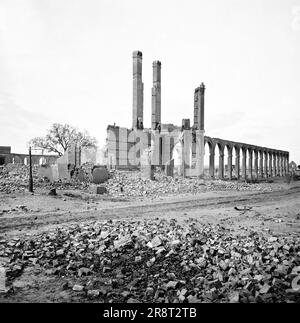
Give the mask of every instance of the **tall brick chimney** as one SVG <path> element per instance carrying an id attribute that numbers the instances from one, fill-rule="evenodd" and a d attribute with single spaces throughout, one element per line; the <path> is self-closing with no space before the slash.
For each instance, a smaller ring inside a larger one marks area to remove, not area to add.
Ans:
<path id="1" fill-rule="evenodd" d="M 151 127 L 153 130 L 157 129 L 158 125 L 161 124 L 161 62 L 159 61 L 154 61 L 153 64 L 153 77 L 152 98 L 152 110 Z"/>
<path id="2" fill-rule="evenodd" d="M 194 98 L 194 128 L 200 130 L 204 130 L 204 101 L 205 91 L 205 87 L 204 83 L 201 83 L 200 87 L 199 87 L 195 89 Z"/>
<path id="3" fill-rule="evenodd" d="M 133 54 L 133 105 L 132 124 L 132 128 L 137 129 L 142 129 L 143 127 L 143 92 L 144 86 L 142 80 L 142 52 L 138 51 L 134 51 Z"/>

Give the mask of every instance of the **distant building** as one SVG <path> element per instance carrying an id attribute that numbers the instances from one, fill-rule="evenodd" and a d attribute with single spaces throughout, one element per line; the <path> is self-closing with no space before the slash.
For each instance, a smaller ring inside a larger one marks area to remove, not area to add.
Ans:
<path id="1" fill-rule="evenodd" d="M 10 162 L 11 147 L 9 146 L 0 146 L 0 166 L 3 165 L 4 165 Z"/>
<path id="2" fill-rule="evenodd" d="M 0 146 L 0 166 L 2 166 L 10 163 L 15 164 L 21 164 L 25 165 L 29 164 L 29 154 L 23 154 L 11 153 L 11 147 L 9 146 Z M 55 163 L 57 159 L 60 156 L 54 155 L 40 155 L 32 154 L 32 163 L 35 164 L 39 165 L 44 164 L 50 164 Z"/>

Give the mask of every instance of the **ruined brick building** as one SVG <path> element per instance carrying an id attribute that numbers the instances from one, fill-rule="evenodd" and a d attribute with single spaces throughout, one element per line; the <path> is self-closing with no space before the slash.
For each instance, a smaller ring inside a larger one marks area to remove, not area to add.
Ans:
<path id="1" fill-rule="evenodd" d="M 0 146 L 0 166 L 5 165 L 9 163 L 16 164 L 21 164 L 25 165 L 29 164 L 29 154 L 24 154 L 12 153 L 11 151 L 11 147 L 9 146 Z M 54 155 L 32 154 L 32 162 L 34 165 L 49 164 L 54 164 L 59 156 Z"/>
<path id="2" fill-rule="evenodd" d="M 142 79 L 142 55 L 141 51 L 134 51 L 133 56 L 133 90 L 132 125 L 131 129 L 108 125 L 107 130 L 107 149 L 108 167 L 113 168 L 123 169 L 141 168 L 145 165 L 150 166 L 159 166 L 164 169 L 171 165 L 175 165 L 175 171 L 184 176 L 205 176 L 204 167 L 205 145 L 209 146 L 209 171 L 207 175 L 211 178 L 228 179 L 237 178 L 249 179 L 276 176 L 284 176 L 288 173 L 289 152 L 238 142 L 204 136 L 204 109 L 205 87 L 203 83 L 194 90 L 194 118 L 192 127 L 189 119 L 183 119 L 181 127 L 161 123 L 161 62 L 153 61 L 153 77 L 151 123 L 151 128 L 145 128 L 143 121 L 143 96 L 144 87 Z M 215 161 L 215 152 L 217 146 L 219 150 L 219 160 Z M 226 161 L 224 161 L 224 149 L 228 152 Z M 172 175 L 172 168 L 169 175 Z"/>

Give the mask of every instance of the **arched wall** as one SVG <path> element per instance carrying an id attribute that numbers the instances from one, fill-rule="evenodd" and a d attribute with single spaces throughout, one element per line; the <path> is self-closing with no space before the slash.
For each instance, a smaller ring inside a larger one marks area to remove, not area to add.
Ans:
<path id="1" fill-rule="evenodd" d="M 60 156 L 46 155 L 32 155 L 32 159 L 31 157 L 32 163 L 34 165 L 39 165 L 41 160 L 43 160 L 43 163 L 50 164 L 54 164 L 59 157 Z M 27 154 L 10 154 L 11 160 L 15 161 L 14 162 L 14 164 L 22 164 L 24 165 L 27 160 L 27 165 L 29 165 L 29 155 Z"/>
<path id="2" fill-rule="evenodd" d="M 216 164 L 218 167 L 218 178 L 222 179 L 226 178 L 230 179 L 234 178 L 253 179 L 259 179 L 277 176 L 283 176 L 287 175 L 289 159 L 289 154 L 288 152 L 236 142 L 205 136 L 204 139 L 204 144 L 209 146 L 209 174 L 211 178 L 215 178 L 216 174 Z M 215 161 L 215 150 L 217 146 L 219 150 L 219 159 Z M 233 150 L 235 153 L 234 168 L 233 166 Z M 224 158 L 224 151 L 228 152 L 227 153 L 225 162 Z"/>

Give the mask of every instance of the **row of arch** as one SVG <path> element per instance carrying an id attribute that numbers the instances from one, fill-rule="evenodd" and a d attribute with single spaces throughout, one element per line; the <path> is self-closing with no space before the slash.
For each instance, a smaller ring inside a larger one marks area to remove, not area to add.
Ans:
<path id="1" fill-rule="evenodd" d="M 204 146 L 209 148 L 209 162 L 208 175 L 210 178 L 229 179 L 244 179 L 265 178 L 277 176 L 284 176 L 288 174 L 289 156 L 289 152 L 277 150 L 235 142 L 204 136 Z M 219 154 L 219 160 L 215 160 L 216 148 L 218 148 Z M 225 161 L 225 150 L 227 151 L 227 157 Z"/>
<path id="2" fill-rule="evenodd" d="M 31 159 L 33 165 L 37 165 L 52 164 L 56 162 L 57 158 L 58 157 L 52 156 L 36 155 L 32 155 Z M 12 164 L 18 164 L 29 165 L 29 157 L 28 155 L 16 154 L 11 154 L 10 158 Z"/>

